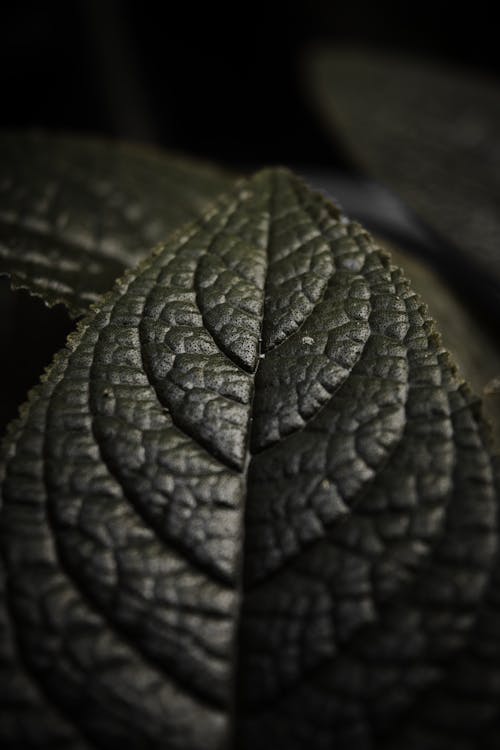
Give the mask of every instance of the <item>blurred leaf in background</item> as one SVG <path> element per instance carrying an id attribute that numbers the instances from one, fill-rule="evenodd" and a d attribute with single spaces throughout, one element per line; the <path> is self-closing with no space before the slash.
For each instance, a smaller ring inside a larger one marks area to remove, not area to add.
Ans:
<path id="1" fill-rule="evenodd" d="M 459 69 L 360 48 L 338 47 L 317 49 L 309 59 L 309 84 L 313 99 L 330 130 L 340 134 L 355 159 L 375 177 L 392 188 L 449 244 L 447 261 L 451 263 L 463 261 L 480 274 L 483 291 L 490 299 L 490 309 L 500 311 L 500 86 L 497 81 L 484 79 Z"/>
<path id="2" fill-rule="evenodd" d="M 155 244 L 165 239 L 171 231 L 197 216 L 220 193 L 228 189 L 234 180 L 230 174 L 208 164 L 151 148 L 99 139 L 44 135 L 40 133 L 5 133 L 0 136 L 0 275 L 10 275 L 14 287 L 23 287 L 40 296 L 49 304 L 63 302 L 74 316 L 80 315 L 104 292 L 108 291 L 126 268 L 135 266 Z"/>
<path id="3" fill-rule="evenodd" d="M 62 346 L 72 327 L 70 317 L 79 317 L 103 293 L 109 290 L 126 268 L 133 267 L 159 242 L 180 226 L 196 217 L 222 192 L 228 189 L 235 179 L 231 174 L 210 164 L 153 148 L 96 138 L 43 134 L 39 132 L 12 133 L 0 134 L 0 345 L 8 366 L 0 368 L 0 435 L 55 352 Z M 51 311 L 36 296 L 52 307 Z"/>

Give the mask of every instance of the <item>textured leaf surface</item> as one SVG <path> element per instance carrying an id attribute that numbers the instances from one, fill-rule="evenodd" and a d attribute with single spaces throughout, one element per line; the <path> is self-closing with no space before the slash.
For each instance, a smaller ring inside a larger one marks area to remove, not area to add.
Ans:
<path id="1" fill-rule="evenodd" d="M 500 395 L 490 387 L 500 372 L 500 346 L 496 326 L 485 325 L 485 317 L 479 314 L 474 296 L 470 289 L 470 278 L 456 289 L 456 278 L 450 278 L 450 265 L 441 267 L 434 257 L 441 251 L 437 241 L 395 195 L 379 184 L 365 178 L 348 176 L 338 173 L 308 172 L 302 176 L 308 184 L 330 197 L 347 215 L 372 229 L 375 239 L 385 251 L 389 252 L 393 263 L 403 269 L 413 289 L 425 302 L 442 338 L 444 346 L 452 355 L 461 373 L 475 392 L 482 395 L 483 408 L 489 420 L 496 424 L 496 440 L 500 446 Z"/>
<path id="2" fill-rule="evenodd" d="M 476 393 L 482 394 L 482 410 L 493 426 L 496 444 L 500 447 L 500 398 L 495 389 L 491 392 L 491 384 L 497 377 L 500 372 L 500 351 L 498 338 L 484 327 L 484 322 L 474 315 L 471 310 L 429 263 L 406 252 L 382 239 L 381 246 L 390 252 L 392 262 L 403 268 L 414 290 L 425 300 L 431 315 L 438 325 L 445 347 L 450 351 L 462 374 Z"/>
<path id="3" fill-rule="evenodd" d="M 26 287 L 49 303 L 64 302 L 74 315 L 80 315 L 108 289 L 127 267 L 134 266 L 157 243 L 182 224 L 195 218 L 217 195 L 232 184 L 229 175 L 196 161 L 166 155 L 148 148 L 84 138 L 8 133 L 0 136 L 0 274 L 10 275 L 14 287 Z"/>
<path id="4" fill-rule="evenodd" d="M 500 673 L 498 628 L 497 505 L 493 464 L 475 401 L 457 377 L 420 301 L 364 230 L 285 171 L 260 172 L 190 228 L 173 237 L 134 273 L 129 273 L 85 321 L 32 397 L 3 447 L 1 536 L 4 567 L 0 675 L 2 738 L 8 747 L 115 748 L 313 748 L 471 748 L 499 737 Z"/>
<path id="5" fill-rule="evenodd" d="M 311 82 L 316 101 L 332 128 L 337 128 L 354 155 L 377 177 L 391 186 L 436 230 L 485 272 L 492 285 L 491 291 L 500 310 L 500 167 L 500 89 L 498 81 L 491 81 L 456 70 L 417 61 L 346 49 L 333 52 L 325 50 L 316 54 L 311 64 Z"/>

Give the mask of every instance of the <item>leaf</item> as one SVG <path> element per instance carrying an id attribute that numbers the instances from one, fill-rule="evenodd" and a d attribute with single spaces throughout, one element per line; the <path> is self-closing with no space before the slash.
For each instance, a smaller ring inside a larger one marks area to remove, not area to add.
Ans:
<path id="1" fill-rule="evenodd" d="M 429 255 L 440 249 L 395 196 L 378 184 L 359 177 L 346 176 L 340 173 L 323 173 L 308 172 L 304 177 L 305 181 L 334 200 L 351 217 L 372 227 L 375 239 L 385 251 L 389 252 L 393 262 L 403 269 L 413 288 L 425 301 L 442 337 L 445 348 L 450 351 L 462 374 L 476 393 L 482 394 L 483 411 L 495 427 L 495 439 L 500 447 L 500 397 L 487 386 L 500 374 L 500 350 L 496 328 L 493 332 L 479 314 L 472 298 L 459 293 L 446 270 L 437 268 Z"/>
<path id="2" fill-rule="evenodd" d="M 0 736 L 8 747 L 215 749 L 219 748 L 470 748 L 475 737 L 498 736 L 497 583 L 497 500 L 494 465 L 476 401 L 458 377 L 423 306 L 402 276 L 363 229 L 284 170 L 259 172 L 188 229 L 183 229 L 116 285 L 83 322 L 31 398 L 3 447 L 1 542 L 5 569 L 0 691 L 4 714 Z"/>
<path id="3" fill-rule="evenodd" d="M 500 309 L 500 165 L 500 102 L 498 82 L 462 71 L 417 60 L 346 48 L 333 51 L 326 49 L 313 54 L 310 67 L 310 81 L 313 97 L 330 127 L 337 128 L 353 154 L 370 172 L 393 188 L 449 243 L 444 260 L 451 274 L 459 261 L 464 263 L 464 274 L 469 276 L 469 288 L 474 274 L 482 273 L 478 296 L 491 298 L 490 309 L 494 309 L 496 318 Z"/>
<path id="4" fill-rule="evenodd" d="M 221 192 L 227 190 L 232 183 L 230 175 L 202 163 L 158 152 L 150 148 L 86 138 L 41 135 L 37 133 L 16 134 L 6 132 L 0 136 L 0 273 L 10 275 L 14 288 L 23 287 L 40 296 L 50 305 L 63 301 L 74 316 L 80 315 L 104 292 L 108 291 L 126 268 L 135 266 L 150 248 L 184 223 L 194 219 Z"/>
<path id="5" fill-rule="evenodd" d="M 425 300 L 432 318 L 437 322 L 446 349 L 450 351 L 462 374 L 467 380 L 476 393 L 482 394 L 483 412 L 495 428 L 494 432 L 497 445 L 500 446 L 500 404 L 494 392 L 490 392 L 490 383 L 500 372 L 500 352 L 497 339 L 490 335 L 483 322 L 464 304 L 462 300 L 429 263 L 422 258 L 418 258 L 385 240 L 380 240 L 381 247 L 389 251 L 393 262 L 403 268 L 415 291 Z"/>

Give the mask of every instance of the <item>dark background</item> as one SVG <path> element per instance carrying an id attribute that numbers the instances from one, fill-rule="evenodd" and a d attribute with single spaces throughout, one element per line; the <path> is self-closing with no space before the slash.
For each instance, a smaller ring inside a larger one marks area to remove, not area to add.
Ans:
<path id="1" fill-rule="evenodd" d="M 244 3 L 140 2 L 133 0 L 67 0 L 63 2 L 16 2 L 2 9 L 0 56 L 2 128 L 35 127 L 97 133 L 152 142 L 238 166 L 252 167 L 267 163 L 344 168 L 349 167 L 340 147 L 332 147 L 308 107 L 300 74 L 304 52 L 315 41 L 354 42 L 457 62 L 489 72 L 500 72 L 497 26 L 486 9 L 477 3 L 460 8 L 453 3 L 324 1 Z"/>

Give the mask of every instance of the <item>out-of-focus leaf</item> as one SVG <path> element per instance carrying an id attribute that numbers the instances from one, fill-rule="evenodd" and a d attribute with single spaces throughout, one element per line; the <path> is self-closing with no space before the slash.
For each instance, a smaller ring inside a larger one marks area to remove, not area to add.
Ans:
<path id="1" fill-rule="evenodd" d="M 498 609 L 498 495 L 495 466 L 476 399 L 457 374 L 422 303 L 367 232 L 287 172 L 270 169 L 241 184 L 198 221 L 178 232 L 96 304 L 37 388 L 4 442 L 0 472 L 0 708 L 0 738 L 9 750 L 33 748 L 159 750 L 290 750 L 431 748 L 471 750 L 479 736 L 498 743 L 500 664 L 496 658 Z M 464 743 L 463 722 L 471 731 Z"/>
<path id="2" fill-rule="evenodd" d="M 25 287 L 51 304 L 63 302 L 74 316 L 82 314 L 101 294 L 111 288 L 116 278 L 128 267 L 134 266 L 154 245 L 183 223 L 195 218 L 219 193 L 227 189 L 233 181 L 229 175 L 209 165 L 145 147 L 87 138 L 42 135 L 37 133 L 8 133 L 0 135 L 0 274 L 10 275 L 13 287 Z"/>
<path id="3" fill-rule="evenodd" d="M 311 187 L 322 192 L 340 206 L 347 215 L 361 223 L 377 234 L 421 249 L 428 248 L 431 253 L 438 251 L 436 236 L 398 196 L 386 186 L 375 180 L 363 175 L 328 170 L 308 169 L 300 169 L 299 173 Z"/>
<path id="4" fill-rule="evenodd" d="M 372 174 L 392 187 L 446 240 L 483 273 L 483 295 L 493 295 L 497 312 L 500 305 L 500 83 L 425 62 L 350 49 L 331 51 L 325 49 L 312 55 L 309 77 L 314 99 L 332 130 L 338 130 L 353 154 Z M 452 265 L 456 260 L 450 247 L 448 262 Z"/>

